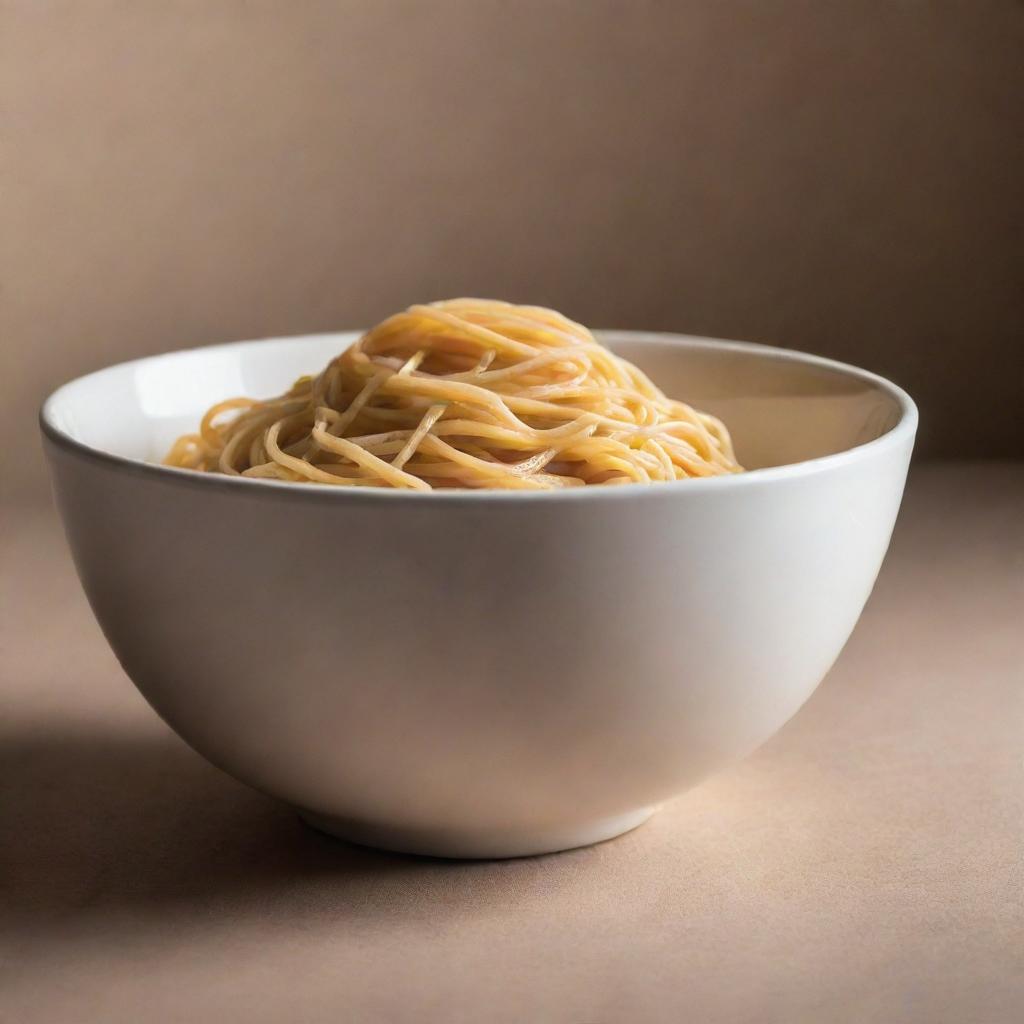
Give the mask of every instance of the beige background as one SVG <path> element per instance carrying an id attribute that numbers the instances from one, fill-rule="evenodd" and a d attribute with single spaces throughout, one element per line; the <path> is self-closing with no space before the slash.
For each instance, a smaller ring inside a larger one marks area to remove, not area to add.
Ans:
<path id="1" fill-rule="evenodd" d="M 1012 0 L 844 0 L 665 0 L 658 2 L 435 0 L 431 2 L 280 0 L 0 0 L 3 121 L 0 251 L 0 339 L 4 393 L 0 430 L 8 438 L 32 433 L 35 406 L 48 389 L 70 376 L 124 357 L 229 339 L 364 325 L 411 301 L 471 292 L 552 304 L 593 325 L 668 329 L 773 342 L 852 360 L 891 376 L 914 392 L 924 410 L 920 452 L 963 456 L 1020 455 L 1023 323 L 1020 273 L 1024 6 Z M 41 461 L 4 444 L 3 487 L 18 492 L 43 488 Z"/>
<path id="2" fill-rule="evenodd" d="M 1017 1024 L 1024 1008 L 1021 729 L 1024 713 L 1024 464 L 917 464 L 880 582 L 846 651 L 807 707 L 756 756 L 700 786 L 623 839 L 575 853 L 503 863 L 444 863 L 362 851 L 304 830 L 288 810 L 221 775 L 176 739 L 130 686 L 92 619 L 55 521 L 39 457 L 23 457 L 38 399 L 61 380 L 119 358 L 226 339 L 364 325 L 411 300 L 474 292 L 553 304 L 594 325 L 672 329 L 782 343 L 859 362 L 903 382 L 923 404 L 922 453 L 971 457 L 1022 454 L 1021 172 L 1024 5 L 1007 0 L 779 0 L 318 2 L 314 0 L 0 0 L 0 433 L 0 559 L 0 1020 L 26 1024 L 380 1021 L 767 1024 Z"/>

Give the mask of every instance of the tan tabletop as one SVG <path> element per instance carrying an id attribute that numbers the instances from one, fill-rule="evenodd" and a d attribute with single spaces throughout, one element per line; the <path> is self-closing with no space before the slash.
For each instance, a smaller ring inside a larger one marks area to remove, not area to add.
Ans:
<path id="1" fill-rule="evenodd" d="M 1024 465 L 917 466 L 890 556 L 860 625 L 830 677 L 793 722 L 751 759 L 673 802 L 641 830 L 593 849 L 509 862 L 454 863 L 381 854 L 347 846 L 308 831 L 286 809 L 221 775 L 176 739 L 136 694 L 105 645 L 78 586 L 53 515 L 44 503 L 3 510 L 0 744 L 0 1022 L 326 1021 L 464 1022 L 949 1022 L 983 1024 L 1024 1020 L 1024 938 L 1021 858 L 1024 836 Z"/>

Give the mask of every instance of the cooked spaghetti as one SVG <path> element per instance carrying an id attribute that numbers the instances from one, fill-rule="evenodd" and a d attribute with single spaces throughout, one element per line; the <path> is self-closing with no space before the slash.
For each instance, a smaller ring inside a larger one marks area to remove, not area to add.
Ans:
<path id="1" fill-rule="evenodd" d="M 548 489 L 595 484 L 646 483 L 739 472 L 728 433 L 718 419 L 665 396 L 639 369 L 602 346 L 587 329 L 552 310 L 488 300 L 458 299 L 411 307 L 376 326 L 335 359 L 316 377 L 301 377 L 285 395 L 263 401 L 233 397 L 210 408 L 196 433 L 180 437 L 165 459 L 165 465 L 215 473 L 302 483 L 429 490 L 436 488 Z"/>

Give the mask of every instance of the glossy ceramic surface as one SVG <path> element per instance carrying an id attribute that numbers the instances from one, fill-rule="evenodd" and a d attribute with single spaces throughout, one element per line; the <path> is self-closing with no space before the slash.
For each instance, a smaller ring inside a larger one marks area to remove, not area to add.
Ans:
<path id="1" fill-rule="evenodd" d="M 270 395 L 328 362 L 354 335 L 331 335 L 232 344 L 122 364 L 73 382 L 50 396 L 41 416 L 55 492 L 81 579 L 101 626 L 129 676 L 164 719 L 197 750 L 237 778 L 293 804 L 316 828 L 392 849 L 451 856 L 508 856 L 551 851 L 609 838 L 642 822 L 658 804 L 762 743 L 798 709 L 827 672 L 857 621 L 883 558 L 898 509 L 916 427 L 916 410 L 904 392 L 871 374 L 809 356 L 751 345 L 613 331 L 607 342 L 648 371 L 666 391 L 726 418 L 748 473 L 729 478 L 553 493 L 396 493 L 256 482 L 189 473 L 149 464 L 212 403 L 231 394 Z"/>

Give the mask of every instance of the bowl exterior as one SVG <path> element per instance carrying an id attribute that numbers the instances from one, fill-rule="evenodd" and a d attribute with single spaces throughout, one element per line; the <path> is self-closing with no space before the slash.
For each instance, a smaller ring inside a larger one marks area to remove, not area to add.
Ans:
<path id="1" fill-rule="evenodd" d="M 46 443 L 58 503 L 81 579 L 99 622 L 125 670 L 155 709 L 194 748 L 237 778 L 295 805 L 324 828 L 422 852 L 456 855 L 508 855 L 574 845 L 636 823 L 656 804 L 761 744 L 797 710 L 822 679 L 853 629 L 881 564 L 900 504 L 912 440 L 868 447 L 851 458 L 789 475 L 748 479 L 723 487 L 688 484 L 621 488 L 590 501 L 537 495 L 524 501 L 341 494 L 303 487 L 221 486 L 185 473 L 156 473 L 95 456 L 48 436 Z"/>

